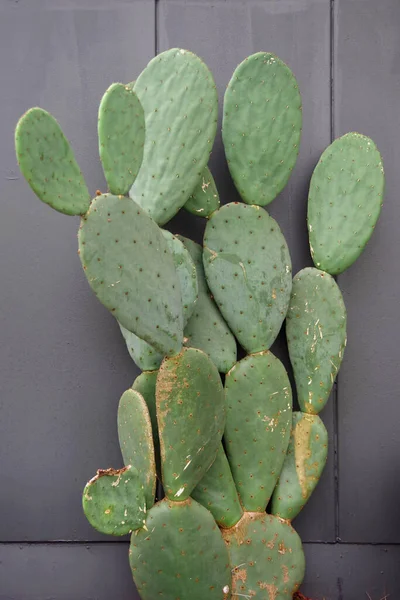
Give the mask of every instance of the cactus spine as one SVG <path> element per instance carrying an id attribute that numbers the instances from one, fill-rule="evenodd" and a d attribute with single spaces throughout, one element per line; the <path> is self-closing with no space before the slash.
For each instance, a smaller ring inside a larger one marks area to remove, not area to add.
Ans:
<path id="1" fill-rule="evenodd" d="M 260 52 L 245 59 L 234 72 L 224 98 L 223 139 L 230 172 L 244 203 L 231 203 L 221 207 L 217 188 L 207 164 L 216 131 L 217 99 L 212 73 L 195 54 L 175 48 L 157 56 L 131 85 L 112 84 L 101 101 L 98 127 L 100 156 L 110 193 L 99 195 L 92 200 L 69 145 L 54 117 L 36 107 L 21 117 L 16 129 L 16 151 L 21 171 L 39 198 L 62 213 L 82 216 L 78 235 L 80 260 L 92 290 L 116 318 L 132 358 L 143 372 L 121 397 L 118 412 L 118 432 L 124 468 L 99 470 L 83 489 L 83 509 L 90 523 L 103 534 L 120 535 L 132 533 L 129 557 L 133 577 L 143 600 L 182 598 L 220 600 L 290 600 L 304 578 L 305 562 L 301 541 L 291 522 L 307 502 L 322 474 L 328 451 L 328 435 L 318 414 L 327 402 L 342 360 L 346 341 L 346 310 L 334 277 L 353 263 L 370 237 L 383 200 L 384 178 L 380 154 L 371 139 L 351 133 L 335 141 L 323 154 L 312 177 L 308 209 L 310 248 L 316 268 L 305 268 L 292 279 L 289 250 L 278 224 L 260 207 L 272 202 L 286 184 L 297 159 L 302 125 L 300 92 L 292 72 L 276 55 Z M 160 228 L 181 208 L 207 219 L 203 246 Z M 269 350 L 285 319 L 289 354 L 293 368 L 300 411 L 293 412 L 292 391 L 284 366 Z M 166 497 L 155 503 L 156 476 L 162 481 Z M 237 363 L 235 336 L 248 355 Z M 226 374 L 224 388 L 219 373 Z"/>

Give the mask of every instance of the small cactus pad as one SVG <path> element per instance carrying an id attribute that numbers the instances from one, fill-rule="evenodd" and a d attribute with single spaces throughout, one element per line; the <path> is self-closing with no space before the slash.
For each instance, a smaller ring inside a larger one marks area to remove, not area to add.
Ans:
<path id="1" fill-rule="evenodd" d="M 203 261 L 208 284 L 222 314 L 241 345 L 250 353 L 258 352 L 269 349 L 278 334 L 287 312 L 292 284 L 290 256 L 286 242 L 276 221 L 264 210 L 256 206 L 250 206 L 240 203 L 231 203 L 222 207 L 210 217 L 205 230 Z"/>
<path id="2" fill-rule="evenodd" d="M 129 389 L 122 396 L 119 403 L 118 412 L 118 430 L 119 442 L 125 466 L 133 465 L 137 470 L 142 481 L 145 495 L 146 507 L 150 509 L 154 502 L 156 483 L 155 457 L 152 433 L 152 426 L 148 407 L 142 395 L 137 390 Z"/>
<path id="3" fill-rule="evenodd" d="M 290 359 L 292 364 L 295 378 L 299 404 L 302 411 L 311 414 L 316 414 L 320 412 L 326 403 L 342 361 L 346 342 L 346 311 L 340 290 L 335 281 L 330 275 L 314 268 L 304 268 L 294 278 L 290 304 L 286 322 L 286 332 Z"/>
<path id="4" fill-rule="evenodd" d="M 175 48 L 159 54 L 148 65 L 136 81 L 134 89 L 144 109 L 146 134 L 142 167 L 137 178 L 130 191 L 130 195 L 139 203 L 158 224 L 162 225 L 171 219 L 186 202 L 198 182 L 202 172 L 208 161 L 215 137 L 217 122 L 218 101 L 216 88 L 212 75 L 204 63 L 194 54 L 188 51 Z"/>
<path id="5" fill-rule="evenodd" d="M 121 332 L 123 336 L 129 353 L 132 359 L 139 368 L 143 371 L 151 371 L 155 369 L 158 369 L 163 359 L 164 355 L 158 352 L 149 344 L 122 326 L 120 325 Z"/>
<path id="6" fill-rule="evenodd" d="M 149 412 L 152 428 L 153 440 L 157 474 L 161 479 L 160 443 L 159 439 L 156 406 L 156 383 L 158 371 L 148 371 L 139 375 L 132 384 L 132 388 L 140 393 L 143 397 L 147 405 Z"/>
<path id="7" fill-rule="evenodd" d="M 165 239 L 169 249 L 173 257 L 180 286 L 182 301 L 183 321 L 185 325 L 193 312 L 198 295 L 198 285 L 197 281 L 196 268 L 190 255 L 180 240 L 168 231 L 162 230 Z M 156 351 L 151 345 L 120 325 L 121 331 L 126 343 L 130 356 L 139 368 L 144 371 L 158 369 L 164 357 L 164 355 Z"/>
<path id="8" fill-rule="evenodd" d="M 120 196 L 100 195 L 93 200 L 89 210 L 82 220 L 78 236 L 81 262 L 90 285 L 100 301 L 107 307 L 122 325 L 152 345 L 160 352 L 167 355 L 173 354 L 180 351 L 183 336 L 182 309 L 180 287 L 173 259 L 163 235 L 158 227 L 132 199 Z"/>
<path id="9" fill-rule="evenodd" d="M 305 571 L 305 559 L 300 538 L 291 525 L 275 516 L 259 513 L 245 513 L 237 525 L 229 529 L 222 530 L 222 534 L 228 549 L 232 573 L 232 600 L 240 600 L 244 598 L 253 600 L 291 600 L 303 580 Z"/>
<path id="10" fill-rule="evenodd" d="M 119 83 L 114 83 L 107 89 L 100 103 L 98 121 L 99 152 L 105 177 L 111 193 L 116 195 L 127 194 L 136 178 L 142 162 L 145 136 L 144 117 L 143 109 L 136 95 L 129 87 Z"/>
<path id="11" fill-rule="evenodd" d="M 243 515 L 243 511 L 240 504 L 237 492 L 228 461 L 222 443 L 219 448 L 215 459 L 212 465 L 192 492 L 191 497 L 209 510 L 220 527 L 231 527 L 237 523 Z"/>
<path id="12" fill-rule="evenodd" d="M 15 143 L 17 160 L 21 171 L 33 191 L 42 201 L 61 213 L 72 215 L 82 215 L 86 213 L 89 207 L 91 199 L 82 174 L 69 144 L 58 123 L 52 115 L 40 108 L 31 108 L 20 118 L 15 131 Z"/>
<path id="13" fill-rule="evenodd" d="M 228 553 L 220 532 L 210 513 L 191 498 L 182 503 L 174 503 L 165 499 L 154 506 L 149 512 L 146 524 L 146 530 L 143 529 L 132 535 L 129 555 L 133 577 L 142 600 L 154 600 L 159 597 L 168 600 L 226 600 L 230 599 L 231 576 Z"/>
<path id="14" fill-rule="evenodd" d="M 284 461 L 290 437 L 292 417 L 292 396 L 290 384 L 287 374 L 281 362 L 270 352 L 266 351 L 258 354 L 247 356 L 236 364 L 227 374 L 225 384 L 227 415 L 225 434 L 226 451 L 242 505 L 246 511 L 264 512 L 277 481 Z"/>
<path id="15" fill-rule="evenodd" d="M 192 258 L 190 254 L 181 241 L 175 236 L 168 231 L 162 230 L 163 234 L 174 260 L 175 266 L 180 284 L 182 300 L 183 321 L 185 325 L 193 313 L 198 296 L 198 286 L 196 268 Z"/>
<path id="16" fill-rule="evenodd" d="M 295 518 L 309 499 L 318 482 L 326 463 L 328 448 L 328 435 L 322 420 L 316 415 L 312 415 L 299 412 L 294 412 L 291 437 L 287 453 L 277 486 L 274 491 L 272 499 L 272 508 L 271 512 L 281 518 L 291 520 Z"/>
<path id="17" fill-rule="evenodd" d="M 184 206 L 185 210 L 195 215 L 207 218 L 216 210 L 220 207 L 220 201 L 219 196 L 214 179 L 207 165 L 203 171 L 202 175 L 199 182 Z"/>
<path id="18" fill-rule="evenodd" d="M 202 246 L 183 236 L 177 236 L 183 243 L 191 255 L 196 267 L 198 284 L 198 299 L 193 313 L 184 330 L 184 342 L 186 346 L 198 348 L 206 353 L 221 373 L 225 373 L 236 363 L 237 351 L 236 342 L 234 337 L 220 313 L 211 296 L 205 277 L 202 256 Z"/>
<path id="19" fill-rule="evenodd" d="M 158 374 L 156 386 L 156 394 L 157 416 L 160 439 L 163 483 L 167 497 L 178 502 L 186 500 L 213 462 L 223 434 L 226 416 L 224 391 L 218 371 L 207 355 L 198 349 L 184 348 L 181 353 L 173 357 L 164 359 Z"/>
<path id="20" fill-rule="evenodd" d="M 222 132 L 224 146 L 229 168 L 236 187 L 245 203 L 266 206 L 279 194 L 286 184 L 297 159 L 302 127 L 302 109 L 300 92 L 295 78 L 289 67 L 277 57 L 269 53 L 259 52 L 247 58 L 237 67 L 225 92 Z"/>
<path id="21" fill-rule="evenodd" d="M 380 213 L 383 200 L 385 184 L 384 171 L 381 156 L 374 142 L 369 138 L 357 133 L 349 133 L 334 141 L 323 153 L 314 171 L 311 181 L 308 202 L 308 225 L 310 248 L 315 266 L 333 275 L 341 273 L 357 259 L 371 236 Z"/>
<path id="22" fill-rule="evenodd" d="M 136 469 L 132 466 L 128 466 L 118 470 L 112 469 L 98 470 L 96 476 L 88 482 L 84 489 L 82 502 L 85 515 L 92 526 L 102 533 L 110 535 L 121 536 L 143 527 L 146 517 L 146 504 L 142 481 Z"/>

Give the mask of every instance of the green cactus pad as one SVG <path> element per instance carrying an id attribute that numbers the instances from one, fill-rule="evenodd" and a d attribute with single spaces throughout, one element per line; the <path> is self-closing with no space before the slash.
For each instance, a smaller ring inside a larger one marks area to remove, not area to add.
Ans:
<path id="1" fill-rule="evenodd" d="M 226 600 L 230 598 L 231 576 L 228 553 L 220 532 L 210 513 L 196 502 L 190 499 L 183 503 L 175 503 L 164 500 L 154 506 L 149 512 L 146 524 L 146 530 L 141 530 L 131 536 L 130 563 L 134 580 L 142 600 L 154 600 L 159 597 L 168 600 Z"/>
<path id="2" fill-rule="evenodd" d="M 163 359 L 164 355 L 158 352 L 149 344 L 122 326 L 120 325 L 121 332 L 123 336 L 129 353 L 132 359 L 139 368 L 143 371 L 151 371 L 155 369 L 158 369 Z"/>
<path id="3" fill-rule="evenodd" d="M 236 187 L 245 203 L 266 206 L 279 194 L 286 184 L 297 159 L 302 127 L 302 114 L 301 97 L 295 77 L 287 65 L 271 53 L 258 52 L 247 58 L 237 67 L 225 92 L 222 131 L 225 152 L 229 168 Z"/>
<path id="4" fill-rule="evenodd" d="M 225 373 L 236 363 L 237 349 L 235 339 L 220 313 L 212 298 L 206 282 L 204 271 L 201 246 L 189 239 L 182 236 L 177 236 L 183 243 L 191 255 L 196 267 L 198 284 L 198 298 L 193 315 L 188 322 L 184 330 L 184 342 L 186 346 L 201 349 L 207 354 L 220 372 Z"/>
<path id="5" fill-rule="evenodd" d="M 33 191 L 42 201 L 61 213 L 72 215 L 82 215 L 86 213 L 89 207 L 91 199 L 82 174 L 69 144 L 58 123 L 52 115 L 40 108 L 31 108 L 20 118 L 15 131 L 15 141 L 17 160 L 21 171 Z"/>
<path id="6" fill-rule="evenodd" d="M 158 371 L 148 371 L 139 375 L 132 384 L 132 388 L 140 393 L 143 397 L 147 405 L 149 411 L 152 428 L 153 441 L 157 473 L 161 479 L 161 476 L 160 444 L 159 439 L 156 406 L 156 383 Z"/>
<path id="7" fill-rule="evenodd" d="M 243 515 L 243 511 L 240 504 L 237 492 L 228 461 L 222 443 L 219 448 L 215 459 L 212 465 L 192 492 L 191 497 L 209 510 L 220 527 L 231 527 L 237 523 Z"/>
<path id="8" fill-rule="evenodd" d="M 291 437 L 285 460 L 278 483 L 274 491 L 272 499 L 272 508 L 271 512 L 281 518 L 291 520 L 295 518 L 309 499 L 317 484 L 325 466 L 328 449 L 328 435 L 322 420 L 317 416 L 295 411 L 293 418 Z"/>
<path id="9" fill-rule="evenodd" d="M 223 530 L 222 534 L 228 549 L 232 571 L 232 600 L 239 600 L 243 597 L 248 600 L 291 600 L 304 578 L 305 568 L 305 559 L 300 538 L 294 529 L 286 522 L 274 516 L 260 513 L 245 513 L 237 525 L 230 529 Z"/>
<path id="10" fill-rule="evenodd" d="M 133 465 L 137 470 L 142 480 L 145 496 L 147 509 L 154 505 L 156 482 L 155 456 L 152 432 L 152 426 L 148 407 L 143 397 L 137 390 L 129 389 L 121 396 L 118 409 L 118 430 L 119 442 L 125 466 Z"/>
<path id="11" fill-rule="evenodd" d="M 181 353 L 171 358 L 164 359 L 158 374 L 156 386 L 157 419 L 160 439 L 163 483 L 166 495 L 172 500 L 179 502 L 186 500 L 213 462 L 223 434 L 226 416 L 224 392 L 218 371 L 207 355 L 198 349 L 184 348 Z"/>
<path id="12" fill-rule="evenodd" d="M 278 334 L 287 312 L 292 284 L 290 256 L 286 242 L 276 221 L 264 210 L 256 206 L 250 206 L 240 203 L 231 203 L 222 207 L 210 217 L 205 230 L 203 261 L 208 284 L 222 314 L 241 345 L 250 353 L 266 350 L 271 346 Z"/>
<path id="13" fill-rule="evenodd" d="M 187 322 L 193 313 L 198 296 L 198 284 L 195 264 L 189 252 L 178 238 L 166 230 L 162 230 L 163 234 L 174 260 L 175 266 L 180 284 L 182 299 L 183 321 L 185 326 Z"/>
<path id="14" fill-rule="evenodd" d="M 198 285 L 195 265 L 189 253 L 184 246 L 183 243 L 168 231 L 162 230 L 165 239 L 169 249 L 173 257 L 180 286 L 182 301 L 183 320 L 184 326 L 192 314 L 194 310 L 198 295 Z M 130 356 L 139 368 L 144 371 L 158 369 L 164 357 L 164 355 L 156 351 L 151 345 L 120 325 L 121 331 L 126 343 Z"/>
<path id="15" fill-rule="evenodd" d="M 218 99 L 214 81 L 212 75 L 204 63 L 194 54 L 188 51 L 175 48 L 159 54 L 148 65 L 136 81 L 134 89 L 144 109 L 146 134 L 143 162 L 138 176 L 130 191 L 130 196 L 136 200 L 158 224 L 162 225 L 171 219 L 186 202 L 195 187 L 208 160 L 213 145 L 217 123 Z"/>
<path id="16" fill-rule="evenodd" d="M 135 180 L 142 162 L 145 137 L 144 114 L 143 109 L 136 95 L 129 87 L 119 83 L 114 83 L 107 89 L 100 103 L 98 121 L 99 152 L 105 176 L 110 192 L 116 195 L 127 194 Z"/>
<path id="17" fill-rule="evenodd" d="M 86 216 L 82 220 L 78 236 L 81 262 L 90 285 L 99 299 L 112 313 L 123 327 L 134 333 L 155 347 L 161 353 L 169 355 L 179 352 L 183 338 L 182 307 L 180 287 L 173 259 L 163 235 L 158 227 L 132 199 L 120 196 L 102 195 L 94 199 Z"/>
<path id="18" fill-rule="evenodd" d="M 195 215 L 207 218 L 220 207 L 220 201 L 218 191 L 213 177 L 208 167 L 206 166 L 203 171 L 201 178 L 188 200 L 184 206 L 185 210 Z"/>
<path id="19" fill-rule="evenodd" d="M 225 434 L 225 446 L 234 479 L 238 490 L 242 505 L 246 511 L 264 512 L 277 481 L 284 461 L 290 437 L 292 417 L 292 396 L 290 384 L 287 374 L 282 364 L 272 353 L 267 351 L 246 357 L 237 363 L 227 374 L 225 384 L 227 415 Z"/>
<path id="20" fill-rule="evenodd" d="M 385 181 L 383 165 L 381 156 L 374 142 L 369 138 L 357 133 L 349 133 L 334 141 L 323 153 L 314 171 L 311 181 L 308 202 L 308 225 L 310 248 L 315 266 L 333 275 L 341 273 L 357 259 L 371 236 L 380 213 L 384 195 Z"/>
<path id="21" fill-rule="evenodd" d="M 121 536 L 143 527 L 146 517 L 146 504 L 142 481 L 136 469 L 132 465 L 118 470 L 112 469 L 98 470 L 96 476 L 88 482 L 84 489 L 82 501 L 85 515 L 92 526 L 102 533 L 110 535 Z"/>
<path id="22" fill-rule="evenodd" d="M 292 364 L 295 378 L 299 404 L 302 411 L 311 414 L 318 414 L 326 404 L 334 382 L 342 361 L 346 342 L 346 310 L 340 290 L 335 281 L 330 275 L 314 268 L 305 268 L 294 277 L 291 299 L 286 324 L 286 332 L 290 359 Z"/>

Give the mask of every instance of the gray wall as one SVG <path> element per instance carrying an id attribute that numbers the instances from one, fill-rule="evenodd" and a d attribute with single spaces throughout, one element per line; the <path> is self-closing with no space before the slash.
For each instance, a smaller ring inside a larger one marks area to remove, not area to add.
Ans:
<path id="1" fill-rule="evenodd" d="M 96 125 L 98 100 L 112 81 L 132 81 L 155 53 L 174 46 L 187 47 L 203 57 L 215 75 L 220 98 L 235 66 L 249 53 L 261 50 L 274 51 L 290 65 L 299 80 L 304 106 L 304 132 L 298 164 L 287 188 L 270 208 L 288 239 L 295 271 L 310 263 L 305 224 L 306 202 L 310 175 L 322 150 L 337 136 L 354 129 L 374 138 L 382 152 L 387 174 L 387 192 L 382 217 L 364 254 L 339 280 L 348 310 L 349 342 L 338 383 L 322 416 L 330 433 L 330 458 L 318 490 L 295 523 L 305 543 L 308 567 L 303 592 L 321 600 L 379 600 L 388 594 L 394 599 L 400 594 L 400 517 L 397 508 L 400 489 L 400 402 L 397 302 L 400 272 L 396 242 L 400 225 L 398 142 L 400 127 L 400 2 L 391 0 L 157 0 L 0 0 L 0 75 L 0 193 L 0 292 L 1 364 L 0 427 L 0 600 L 136 598 L 127 563 L 127 540 L 112 540 L 91 530 L 82 514 L 79 493 L 98 467 L 121 466 L 116 429 L 116 408 L 120 394 L 129 386 L 138 372 L 127 354 L 113 319 L 92 295 L 81 270 L 76 248 L 77 219 L 57 214 L 36 199 L 18 172 L 13 147 L 13 130 L 18 117 L 30 106 L 39 105 L 55 114 L 71 142 L 92 193 L 105 187 L 97 155 Z M 224 202 L 238 199 L 225 165 L 220 138 L 216 140 L 211 165 Z M 171 223 L 171 229 L 200 240 L 204 224 L 200 219 L 180 214 Z M 273 349 L 287 363 L 282 339 Z"/>

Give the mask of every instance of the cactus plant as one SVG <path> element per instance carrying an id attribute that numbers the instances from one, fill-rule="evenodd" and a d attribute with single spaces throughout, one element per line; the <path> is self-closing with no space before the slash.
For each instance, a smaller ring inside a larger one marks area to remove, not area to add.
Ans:
<path id="1" fill-rule="evenodd" d="M 173 48 L 152 60 L 137 80 L 128 85 L 112 84 L 101 102 L 98 127 L 100 155 L 110 192 L 91 199 L 83 177 L 57 121 L 42 109 L 32 109 L 22 117 L 16 128 L 16 152 L 22 172 L 39 198 L 60 212 L 81 216 L 78 247 L 83 268 L 94 293 L 116 318 L 132 358 L 143 371 L 121 397 L 118 412 L 118 432 L 124 468 L 99 470 L 83 490 L 83 509 L 91 525 L 107 535 L 132 533 L 129 557 L 133 577 L 143 600 L 165 599 L 224 600 L 291 600 L 303 580 L 305 563 L 301 540 L 290 523 L 308 501 L 322 474 L 328 451 L 328 434 L 318 414 L 326 403 L 342 361 L 346 339 L 346 312 L 338 285 L 330 274 L 342 272 L 357 258 L 371 234 L 382 204 L 384 180 L 381 158 L 372 140 L 352 133 L 333 143 L 323 154 L 311 180 L 307 225 L 315 268 L 302 269 L 292 280 L 290 255 L 279 225 L 260 207 L 271 202 L 284 187 L 296 162 L 301 132 L 301 98 L 295 78 L 288 67 L 272 54 L 261 52 L 248 57 L 235 71 L 224 98 L 223 139 L 230 171 L 243 201 L 220 206 L 217 189 L 207 164 L 216 129 L 217 111 L 216 92 L 212 76 L 200 59 L 188 51 Z M 181 208 L 207 218 L 203 248 L 191 240 L 159 229 Z M 292 389 L 283 364 L 269 351 L 285 319 L 288 346 L 301 411 L 292 412 Z M 166 497 L 155 503 L 156 474 L 164 486 Z M 247 354 L 238 363 L 235 336 Z M 224 388 L 219 372 L 226 374 Z"/>

